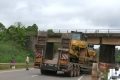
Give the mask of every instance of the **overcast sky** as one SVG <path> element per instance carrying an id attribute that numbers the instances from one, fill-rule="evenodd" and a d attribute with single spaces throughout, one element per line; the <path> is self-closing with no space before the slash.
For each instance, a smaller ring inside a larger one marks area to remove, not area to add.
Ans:
<path id="1" fill-rule="evenodd" d="M 50 28 L 55 29 L 59 28 L 66 29 L 101 29 L 116 28 L 116 29 L 120 28 L 120 0 L 0 0 L 0 23 L 1 21 L 4 25 L 8 26 L 15 23 L 16 22 L 21 22 L 26 25 L 31 25 L 34 23 L 36 23 L 39 27 L 40 30 L 41 28 L 46 29 Z"/>

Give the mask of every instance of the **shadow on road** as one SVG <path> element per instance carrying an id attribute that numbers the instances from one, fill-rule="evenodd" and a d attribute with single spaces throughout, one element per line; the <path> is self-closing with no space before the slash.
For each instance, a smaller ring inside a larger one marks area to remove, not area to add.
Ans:
<path id="1" fill-rule="evenodd" d="M 68 77 L 66 76 L 65 76 L 63 72 L 57 72 L 57 74 L 49 72 L 45 73 L 47 74 L 38 74 L 40 75 L 44 75 L 57 77 Z"/>
<path id="2" fill-rule="evenodd" d="M 41 76 L 42 75 L 52 76 L 57 77 L 62 77 L 60 78 L 65 77 L 67 77 L 65 78 L 70 77 L 63 74 L 65 73 L 61 72 L 57 72 L 57 74 L 49 72 L 45 73 L 47 74 L 40 74 L 42 73 L 38 74 Z M 81 72 L 80 76 L 83 75 L 89 75 L 89 73 Z M 79 76 L 78 75 L 78 77 L 79 77 Z"/>

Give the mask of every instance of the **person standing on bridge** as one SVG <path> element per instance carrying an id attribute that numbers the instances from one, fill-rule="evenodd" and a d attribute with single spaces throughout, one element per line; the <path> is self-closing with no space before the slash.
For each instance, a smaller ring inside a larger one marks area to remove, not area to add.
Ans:
<path id="1" fill-rule="evenodd" d="M 27 56 L 26 59 L 26 70 L 29 70 L 29 56 Z"/>

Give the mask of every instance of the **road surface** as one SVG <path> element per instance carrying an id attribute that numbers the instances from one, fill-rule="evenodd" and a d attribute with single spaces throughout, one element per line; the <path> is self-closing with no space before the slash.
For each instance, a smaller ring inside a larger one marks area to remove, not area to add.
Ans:
<path id="1" fill-rule="evenodd" d="M 39 69 L 31 69 L 28 71 L 24 70 L 26 69 L 22 69 L 20 70 L 16 70 L 4 71 L 0 71 L 0 80 L 91 80 L 89 75 L 82 75 L 78 77 L 66 77 L 59 73 L 58 75 L 41 75 Z"/>

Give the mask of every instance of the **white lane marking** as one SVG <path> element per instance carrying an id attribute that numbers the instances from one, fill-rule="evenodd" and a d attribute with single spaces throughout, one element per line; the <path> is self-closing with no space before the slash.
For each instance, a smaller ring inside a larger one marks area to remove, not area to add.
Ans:
<path id="1" fill-rule="evenodd" d="M 80 80 L 84 77 L 82 76 L 77 79 Z"/>
<path id="2" fill-rule="evenodd" d="M 39 75 L 37 75 L 32 75 L 32 77 L 35 77 Z"/>

